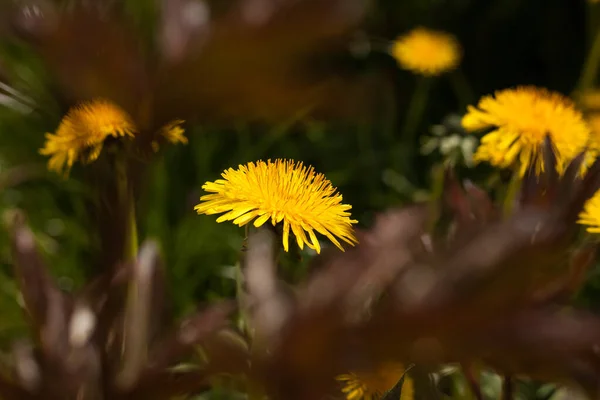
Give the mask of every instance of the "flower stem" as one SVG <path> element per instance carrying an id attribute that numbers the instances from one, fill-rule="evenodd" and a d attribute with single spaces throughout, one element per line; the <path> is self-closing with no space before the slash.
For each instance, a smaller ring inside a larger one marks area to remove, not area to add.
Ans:
<path id="1" fill-rule="evenodd" d="M 139 245 L 136 218 L 136 213 L 134 200 L 132 195 L 130 192 L 128 202 L 128 213 L 127 238 L 127 246 L 125 250 L 125 255 L 126 259 L 131 260 L 135 259 L 137 257 Z"/>
<path id="2" fill-rule="evenodd" d="M 513 207 L 516 200 L 516 196 L 521 185 L 521 178 L 517 170 L 515 170 L 512 175 L 510 181 L 506 190 L 504 199 L 503 204 L 503 212 L 504 216 L 510 215 L 513 210 Z"/>
<path id="3" fill-rule="evenodd" d="M 409 104 L 407 113 L 402 131 L 401 130 L 402 137 L 400 145 L 405 148 L 406 157 L 399 157 L 400 152 L 394 152 L 394 158 L 392 164 L 397 172 L 407 172 L 414 158 L 416 145 L 415 144 L 416 135 L 426 107 L 429 94 L 429 90 L 431 86 L 431 79 L 424 77 L 420 77 L 417 82 L 415 90 Z"/>
<path id="4" fill-rule="evenodd" d="M 243 238 L 240 254 L 240 258 L 235 267 L 235 272 L 236 298 L 240 312 L 239 329 L 248 336 L 249 340 L 252 340 L 252 333 L 249 327 L 247 311 L 244 302 L 244 275 L 243 270 L 245 266 L 249 234 L 249 223 L 244 226 L 244 240 Z"/>
<path id="5" fill-rule="evenodd" d="M 512 400 L 513 398 L 513 384 L 512 379 L 510 375 L 506 375 L 503 379 L 502 392 L 502 399 L 505 400 Z"/>
<path id="6" fill-rule="evenodd" d="M 123 253 L 122 260 L 126 262 L 132 261 L 136 259 L 138 251 L 138 238 L 136 218 L 135 202 L 132 190 L 129 184 L 127 164 L 127 159 L 124 157 L 117 158 L 115 168 L 116 168 L 117 184 L 120 206 L 124 210 L 125 222 L 124 231 L 125 229 L 125 243 L 123 249 Z"/>
<path id="7" fill-rule="evenodd" d="M 431 175 L 432 179 L 431 192 L 431 196 L 429 201 L 430 213 L 430 219 L 428 222 L 428 233 L 434 234 L 436 225 L 441 214 L 441 201 L 444 194 L 445 177 L 446 177 L 444 164 L 440 163 L 433 166 Z"/>
<path id="8" fill-rule="evenodd" d="M 600 62 L 600 27 L 596 29 L 593 37 L 592 44 L 584 64 L 583 68 L 577 88 L 581 92 L 591 88 L 595 83 L 597 73 Z"/>

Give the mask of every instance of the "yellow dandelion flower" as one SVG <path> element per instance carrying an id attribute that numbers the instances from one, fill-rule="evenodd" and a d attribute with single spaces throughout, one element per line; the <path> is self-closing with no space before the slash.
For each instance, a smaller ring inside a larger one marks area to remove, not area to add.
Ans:
<path id="1" fill-rule="evenodd" d="M 180 126 L 186 121 L 180 120 L 173 120 L 164 126 L 159 130 L 159 134 L 170 143 L 175 144 L 181 143 L 186 144 L 188 143 L 188 139 L 186 138 L 184 129 Z M 159 150 L 159 142 L 155 139 L 151 144 L 153 150 L 156 152 Z"/>
<path id="2" fill-rule="evenodd" d="M 585 203 L 583 211 L 580 213 L 578 222 L 579 224 L 587 226 L 587 232 L 596 234 L 600 232 L 600 191 L 597 191 L 592 198 L 591 198 Z"/>
<path id="3" fill-rule="evenodd" d="M 254 219 L 254 226 L 259 227 L 270 219 L 273 225 L 283 221 L 283 249 L 288 252 L 288 238 L 291 229 L 301 250 L 305 244 L 319 253 L 320 247 L 315 231 L 325 236 L 339 248 L 343 249 L 336 237 L 352 245 L 357 242 L 351 225 L 358 221 L 350 219 L 350 205 L 342 204 L 342 197 L 323 174 L 316 173 L 312 167 L 305 167 L 302 162 L 278 159 L 274 162 L 266 161 L 251 162 L 246 165 L 240 165 L 237 170 L 230 168 L 222 173 L 223 179 L 205 183 L 202 188 L 210 194 L 200 197 L 201 203 L 194 208 L 200 214 L 215 214 L 226 213 L 218 218 L 216 222 L 231 221 L 241 227 Z"/>
<path id="4" fill-rule="evenodd" d="M 538 157 L 541 147 L 547 135 L 551 138 L 557 158 L 559 173 L 565 165 L 584 149 L 590 139 L 590 129 L 581 112 L 576 109 L 572 101 L 561 94 L 532 86 L 526 86 L 496 92 L 495 96 L 486 96 L 480 99 L 477 108 L 470 106 L 462 121 L 463 127 L 469 131 L 476 131 L 488 128 L 495 128 L 481 139 L 481 143 L 474 156 L 474 161 L 486 161 L 494 166 L 503 168 L 518 164 L 520 168 L 520 175 L 523 176 L 529 167 L 534 166 L 537 174 L 544 170 L 542 157 Z"/>
<path id="5" fill-rule="evenodd" d="M 341 375 L 336 378 L 343 386 L 341 390 L 345 395 L 347 400 L 378 400 L 382 398 L 384 394 L 396 386 L 405 372 L 403 365 L 399 364 L 386 364 L 381 366 L 374 372 L 355 372 Z M 403 384 L 401 396 L 399 400 L 413 400 L 414 396 L 414 388 L 412 379 L 406 374 Z"/>
<path id="6" fill-rule="evenodd" d="M 414 73 L 426 76 L 435 76 L 447 71 L 454 69 L 459 64 L 461 57 L 461 51 L 459 43 L 453 35 L 424 28 L 416 28 L 407 34 L 399 37 L 393 44 L 391 49 L 391 53 L 401 67 Z"/>
<path id="7" fill-rule="evenodd" d="M 185 130 L 180 126 L 186 121 L 180 120 L 175 120 L 170 122 L 160 129 L 160 134 L 169 142 L 175 144 L 179 143 L 186 144 L 188 143 L 188 139 L 184 136 Z"/>
<path id="8" fill-rule="evenodd" d="M 129 115 L 115 104 L 104 100 L 95 100 L 83 103 L 71 109 L 62 120 L 55 134 L 47 133 L 45 146 L 40 150 L 40 154 L 49 156 L 48 169 L 59 172 L 68 172 L 75 162 L 79 160 L 86 163 L 96 160 L 99 156 L 106 138 L 110 136 L 115 137 L 134 136 L 135 127 Z"/>

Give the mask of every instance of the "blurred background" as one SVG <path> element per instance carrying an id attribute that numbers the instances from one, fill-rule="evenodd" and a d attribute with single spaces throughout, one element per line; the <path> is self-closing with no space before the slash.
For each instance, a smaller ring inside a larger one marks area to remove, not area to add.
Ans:
<path id="1" fill-rule="evenodd" d="M 578 87 L 599 26 L 600 6 L 583 0 L 479 0 L 279 1 L 151 1 L 145 0 L 103 1 L 4 2 L 0 7 L 0 210 L 4 215 L 17 207 L 25 211 L 54 274 L 65 291 L 74 291 L 97 270 L 103 250 L 93 208 L 105 201 L 95 175 L 78 163 L 67 179 L 46 170 L 47 158 L 39 154 L 47 132 L 54 132 L 67 110 L 76 102 L 95 96 L 109 97 L 130 112 L 148 131 L 174 117 L 184 119 L 188 145 L 168 146 L 141 161 L 137 191 L 137 214 L 140 238 L 157 238 L 164 254 L 172 309 L 179 317 L 191 311 L 198 302 L 235 296 L 235 268 L 244 235 L 243 229 L 194 212 L 204 182 L 217 179 L 224 169 L 260 159 L 291 158 L 311 165 L 327 176 L 343 195 L 360 227 L 369 227 L 376 211 L 432 197 L 436 167 L 445 163 L 456 165 L 459 176 L 486 184 L 504 177 L 483 166 L 471 167 L 470 158 L 478 137 L 462 132 L 459 117 L 482 96 L 510 86 L 533 84 L 570 95 Z M 462 59 L 457 69 L 428 79 L 424 90 L 423 78 L 400 68 L 389 49 L 396 38 L 420 26 L 453 34 L 462 47 Z M 0 345 L 27 332 L 11 270 L 9 242 L 3 230 L 0 242 Z M 291 282 L 301 279 L 314 252 L 308 251 L 283 259 L 283 273 Z M 594 272 L 580 302 L 595 310 L 600 290 Z M 421 100 L 421 110 L 415 111 L 415 95 Z M 71 13 L 77 16 L 65 22 L 60 16 Z"/>

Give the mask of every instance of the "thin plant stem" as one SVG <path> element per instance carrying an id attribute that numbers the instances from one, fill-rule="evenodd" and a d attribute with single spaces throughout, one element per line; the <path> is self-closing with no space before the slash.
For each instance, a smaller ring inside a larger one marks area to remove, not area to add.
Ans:
<path id="1" fill-rule="evenodd" d="M 243 295 L 244 297 L 244 275 L 243 270 L 245 264 L 249 233 L 249 223 L 244 226 L 244 238 L 242 244 L 240 255 L 240 258 L 235 268 L 235 275 L 236 297 L 240 312 L 240 330 L 246 333 L 246 334 L 250 339 L 252 337 L 252 333 L 249 328 L 248 320 L 248 316 L 245 309 Z"/>
<path id="2" fill-rule="evenodd" d="M 593 37 L 591 46 L 583 67 L 579 82 L 576 89 L 581 92 L 591 88 L 595 84 L 598 68 L 600 65 L 600 27 L 596 29 Z"/>
<path id="3" fill-rule="evenodd" d="M 505 195 L 503 202 L 503 214 L 506 216 L 511 214 L 513 210 L 514 205 L 516 196 L 521 185 L 521 178 L 517 169 L 516 168 L 511 177 L 511 179 L 506 190 Z"/>
<path id="4" fill-rule="evenodd" d="M 435 227 L 441 213 L 441 200 L 443 195 L 445 182 L 445 166 L 441 163 L 433 166 L 431 175 L 432 179 L 431 197 L 429 202 L 430 212 L 430 219 L 428 222 L 428 232 L 434 235 Z"/>
<path id="5" fill-rule="evenodd" d="M 513 384 L 512 379 L 510 375 L 506 375 L 508 376 L 504 376 L 503 380 L 502 389 L 502 400 L 512 400 L 513 396 Z"/>
<path id="6" fill-rule="evenodd" d="M 138 252 L 138 239 L 135 204 L 133 193 L 129 183 L 126 157 L 121 156 L 116 159 L 116 173 L 120 205 L 125 209 L 126 216 L 125 225 L 125 245 L 123 251 L 123 261 L 128 262 L 135 260 Z"/>
<path id="7" fill-rule="evenodd" d="M 249 348 L 251 353 L 257 356 L 261 350 L 253 331 L 250 329 L 251 327 L 249 322 L 251 318 L 245 307 L 241 307 L 245 321 L 246 329 L 249 342 Z M 247 400 L 262 400 L 266 398 L 263 387 L 257 382 L 250 380 L 249 379 L 246 393 L 247 393 Z M 248 250 L 250 231 L 250 224 L 244 225 L 245 233 L 243 259 L 240 271 L 240 278 L 243 278 L 248 268 L 247 262 L 246 251 Z M 256 229 L 269 229 L 266 225 Z M 249 289 L 250 292 L 253 289 Z"/>
<path id="8" fill-rule="evenodd" d="M 125 256 L 126 254 L 127 259 L 134 259 L 137 257 L 139 246 L 138 234 L 137 230 L 136 213 L 135 206 L 133 197 L 130 192 L 128 203 L 128 213 L 127 238 L 127 246 Z"/>
<path id="9" fill-rule="evenodd" d="M 432 80 L 426 77 L 419 77 L 415 90 L 409 104 L 408 109 L 403 128 L 402 127 L 400 145 L 406 148 L 406 157 L 401 157 L 395 156 L 392 164 L 398 172 L 406 172 L 408 167 L 412 162 L 415 155 L 415 139 L 426 108 Z"/>
<path id="10" fill-rule="evenodd" d="M 480 385 L 477 378 L 476 378 L 470 365 L 461 364 L 461 365 L 465 379 L 473 395 L 476 400 L 483 400 L 483 394 L 482 396 Z"/>
<path id="11" fill-rule="evenodd" d="M 244 227 L 244 237 L 242 250 L 245 251 L 247 248 L 248 241 L 249 235 L 249 228 L 250 230 L 249 224 L 245 224 Z"/>

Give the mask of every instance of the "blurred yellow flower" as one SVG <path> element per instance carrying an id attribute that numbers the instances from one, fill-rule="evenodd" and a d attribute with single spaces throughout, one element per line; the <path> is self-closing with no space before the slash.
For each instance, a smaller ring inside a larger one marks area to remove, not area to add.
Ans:
<path id="1" fill-rule="evenodd" d="M 585 203 L 583 211 L 580 213 L 578 223 L 587 226 L 586 230 L 590 233 L 600 233 L 600 190 L 594 194 L 594 196 Z"/>
<path id="2" fill-rule="evenodd" d="M 254 219 L 254 226 L 259 227 L 270 219 L 273 225 L 283 221 L 283 249 L 287 252 L 290 227 L 301 249 L 306 245 L 319 253 L 321 248 L 314 231 L 324 235 L 339 248 L 343 249 L 336 236 L 349 244 L 354 245 L 357 241 L 354 235 L 352 224 L 358 221 L 350 219 L 350 205 L 342 204 L 342 197 L 323 174 L 316 173 L 312 167 L 305 167 L 302 162 L 278 159 L 273 162 L 258 161 L 239 166 L 237 170 L 230 168 L 222 173 L 223 179 L 205 183 L 202 188 L 210 194 L 200 197 L 201 203 L 194 208 L 200 214 L 215 214 L 226 213 L 218 218 L 216 222 L 231 221 L 241 227 Z"/>
<path id="3" fill-rule="evenodd" d="M 453 69 L 459 64 L 461 56 L 461 51 L 459 43 L 453 35 L 424 28 L 417 28 L 402 36 L 398 37 L 392 46 L 391 51 L 392 56 L 396 59 L 401 68 L 405 69 L 417 74 L 428 76 L 434 76 Z"/>
<path id="4" fill-rule="evenodd" d="M 62 120 L 55 134 L 47 133 L 45 145 L 39 152 L 43 155 L 50 156 L 48 163 L 48 168 L 59 173 L 67 174 L 77 160 L 86 163 L 94 161 L 99 157 L 105 141 L 108 137 L 134 137 L 137 132 L 137 128 L 129 115 L 118 106 L 106 100 L 100 99 L 82 103 L 72 108 Z M 171 143 L 187 143 L 187 139 L 184 135 L 184 130 L 179 126 L 185 122 L 181 120 L 173 120 L 160 129 L 158 133 L 166 140 Z M 153 140 L 152 144 L 153 150 L 158 151 L 158 142 Z"/>
<path id="5" fill-rule="evenodd" d="M 95 100 L 83 103 L 71 109 L 62 120 L 55 134 L 47 133 L 45 146 L 40 150 L 40 154 L 49 156 L 48 169 L 61 173 L 68 173 L 75 161 L 80 160 L 85 163 L 94 161 L 99 157 L 105 139 L 110 136 L 115 137 L 134 137 L 135 127 L 129 115 L 115 104 L 104 100 Z"/>
<path id="6" fill-rule="evenodd" d="M 170 122 L 160 129 L 160 134 L 169 142 L 175 144 L 179 143 L 186 144 L 188 143 L 188 139 L 184 136 L 185 130 L 180 126 L 186 121 L 180 120 L 175 120 Z"/>
<path id="7" fill-rule="evenodd" d="M 188 144 L 188 139 L 184 136 L 185 132 L 181 125 L 186 121 L 180 120 L 173 120 L 164 126 L 160 129 L 159 134 L 170 143 L 175 144 L 181 143 L 184 144 Z M 153 150 L 156 152 L 159 150 L 159 143 L 156 139 L 151 144 Z"/>
<path id="8" fill-rule="evenodd" d="M 546 136 L 550 137 L 557 157 L 559 173 L 563 170 L 565 165 L 584 149 L 590 139 L 590 129 L 581 112 L 576 109 L 572 101 L 561 94 L 532 86 L 527 86 L 495 92 L 495 96 L 486 96 L 481 99 L 477 107 L 469 106 L 468 111 L 462 119 L 462 126 L 469 131 L 476 131 L 491 128 L 495 128 L 483 137 L 474 157 L 474 161 L 486 161 L 497 167 L 508 167 L 517 164 L 522 177 L 529 167 L 534 166 L 537 174 L 544 170 L 543 160 L 538 155 Z"/>
<path id="9" fill-rule="evenodd" d="M 384 394 L 396 386 L 405 372 L 403 364 L 393 364 L 389 363 L 383 365 L 374 372 L 352 372 L 348 374 L 339 375 L 336 379 L 343 384 L 342 391 L 345 395 L 347 400 L 378 400 L 382 398 Z M 403 384 L 401 396 L 399 400 L 413 400 L 414 396 L 413 380 L 406 374 Z"/>

